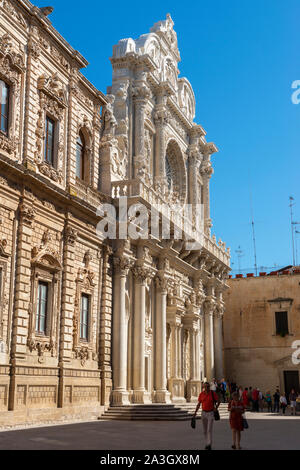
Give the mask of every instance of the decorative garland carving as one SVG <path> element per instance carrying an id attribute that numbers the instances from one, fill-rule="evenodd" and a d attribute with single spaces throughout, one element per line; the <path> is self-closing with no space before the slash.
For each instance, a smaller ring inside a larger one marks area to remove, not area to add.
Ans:
<path id="1" fill-rule="evenodd" d="M 44 360 L 44 352 L 47 351 L 51 352 L 52 357 L 54 354 L 55 348 L 55 344 L 51 337 L 50 342 L 43 342 L 37 339 L 33 339 L 32 337 L 27 339 L 27 343 L 28 349 L 29 347 L 30 352 L 32 352 L 36 350 L 38 354 L 38 362 L 43 364 Z"/>
<path id="2" fill-rule="evenodd" d="M 84 366 L 86 361 L 92 356 L 93 357 L 91 343 L 94 341 L 90 335 L 89 341 L 87 346 L 83 346 L 80 342 L 79 333 L 80 309 L 80 304 L 81 296 L 82 292 L 88 293 L 92 297 L 95 284 L 94 280 L 95 274 L 90 268 L 90 263 L 92 260 L 92 256 L 89 249 L 85 254 L 83 260 L 84 268 L 79 268 L 76 281 L 75 308 L 73 318 L 73 349 L 76 359 L 80 359 L 81 365 Z M 91 327 L 91 317 L 89 323 L 89 330 Z"/>

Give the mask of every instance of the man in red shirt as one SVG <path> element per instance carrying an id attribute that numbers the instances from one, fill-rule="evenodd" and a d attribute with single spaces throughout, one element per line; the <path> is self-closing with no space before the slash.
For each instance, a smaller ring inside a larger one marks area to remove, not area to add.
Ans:
<path id="1" fill-rule="evenodd" d="M 212 433 L 214 418 L 214 410 L 218 408 L 220 404 L 220 401 L 218 396 L 215 392 L 210 390 L 210 385 L 207 381 L 204 384 L 204 391 L 201 392 L 198 398 L 198 401 L 194 415 L 195 417 L 202 403 L 202 412 L 201 417 L 203 426 L 203 430 L 206 443 L 205 450 L 211 450 L 212 440 Z"/>
<path id="2" fill-rule="evenodd" d="M 258 412 L 259 410 L 259 391 L 255 388 L 252 393 L 253 406 L 253 410 Z"/>

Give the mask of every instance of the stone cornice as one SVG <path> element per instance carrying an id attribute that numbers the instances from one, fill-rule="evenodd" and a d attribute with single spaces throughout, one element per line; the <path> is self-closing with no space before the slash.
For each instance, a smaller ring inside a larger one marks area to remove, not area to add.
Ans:
<path id="1" fill-rule="evenodd" d="M 170 108 L 176 115 L 180 120 L 181 122 L 185 127 L 188 132 L 191 130 L 194 123 L 193 123 L 186 118 L 183 112 L 178 105 L 171 96 L 169 97 L 168 98 L 167 103 Z"/>
<path id="2" fill-rule="evenodd" d="M 152 59 L 148 54 L 140 55 L 134 52 L 130 52 L 125 55 L 120 57 L 110 57 L 109 59 L 111 63 L 114 68 L 132 68 L 141 67 L 141 66 L 145 67 L 148 72 L 152 72 L 156 69 L 156 65 Z"/>
<path id="3" fill-rule="evenodd" d="M 30 23 L 35 19 L 45 32 L 51 36 L 60 47 L 68 54 L 69 58 L 76 62 L 77 65 L 81 68 L 86 67 L 88 64 L 87 60 L 77 51 L 72 48 L 69 44 L 58 32 L 52 25 L 50 20 L 44 15 L 38 7 L 33 5 L 29 0 L 19 0 L 18 3 L 20 5 L 22 12 L 27 14 L 27 18 Z"/>
<path id="4" fill-rule="evenodd" d="M 49 200 L 57 199 L 62 204 L 69 206 L 70 204 L 76 209 L 86 211 L 97 220 L 95 213 L 95 207 L 86 202 L 84 199 L 80 199 L 70 194 L 65 190 L 57 186 L 41 175 L 19 163 L 13 161 L 0 153 L 0 170 L 2 166 L 4 169 L 0 173 L 7 175 L 10 179 L 18 181 L 15 183 L 21 185 L 33 186 L 37 187 L 40 192 L 44 191 L 44 195 L 49 194 Z M 111 197 L 100 193 L 98 194 L 104 199 L 102 201 L 111 202 Z"/>

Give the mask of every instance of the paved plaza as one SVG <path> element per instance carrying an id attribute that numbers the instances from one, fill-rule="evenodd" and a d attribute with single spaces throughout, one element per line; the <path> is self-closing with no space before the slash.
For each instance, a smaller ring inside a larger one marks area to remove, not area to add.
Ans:
<path id="1" fill-rule="evenodd" d="M 197 450 L 202 450 L 204 446 L 201 421 L 198 419 L 195 431 L 191 427 L 189 421 L 179 422 L 165 422 L 145 421 L 141 422 L 123 421 L 98 421 L 49 426 L 0 432 L 0 450 L 7 450 Z M 248 412 L 249 429 L 242 433 L 242 448 L 248 450 L 300 450 L 300 416 L 285 416 L 263 413 L 253 414 Z M 219 422 L 214 423 L 214 436 L 213 449 L 220 450 L 231 449 L 231 432 L 228 419 L 223 419 Z"/>

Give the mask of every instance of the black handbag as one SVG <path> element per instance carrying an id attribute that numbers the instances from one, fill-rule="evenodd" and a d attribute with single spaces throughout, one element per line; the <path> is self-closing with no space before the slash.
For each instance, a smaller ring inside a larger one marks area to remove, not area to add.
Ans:
<path id="1" fill-rule="evenodd" d="M 219 421 L 220 419 L 220 415 L 218 409 L 214 409 L 214 417 L 215 421 Z M 214 398 L 214 395 L 213 390 L 212 392 L 211 390 L 214 406 L 216 402 Z"/>
<path id="2" fill-rule="evenodd" d="M 243 427 L 244 429 L 248 429 L 249 427 L 247 419 L 244 417 L 242 419 L 243 423 Z"/>
<path id="3" fill-rule="evenodd" d="M 196 427 L 196 418 L 194 415 L 191 420 L 191 426 L 194 430 Z"/>

